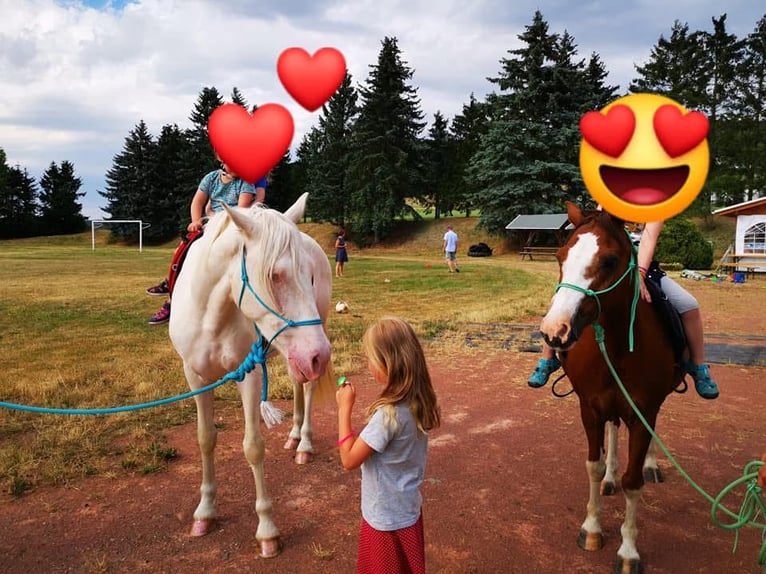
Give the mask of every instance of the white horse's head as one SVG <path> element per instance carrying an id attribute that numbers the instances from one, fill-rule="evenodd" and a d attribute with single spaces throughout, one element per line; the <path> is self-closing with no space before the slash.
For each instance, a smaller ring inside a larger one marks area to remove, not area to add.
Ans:
<path id="1" fill-rule="evenodd" d="M 302 217 L 305 209 L 307 194 L 303 194 L 285 214 L 260 206 L 255 206 L 248 211 L 224 208 L 241 235 L 242 253 L 230 266 L 231 293 L 243 314 L 256 325 L 266 340 L 286 357 L 293 377 L 298 381 L 315 380 L 325 372 L 330 358 L 330 344 L 324 331 L 312 286 L 312 263 L 303 248 L 303 240 L 296 224 Z"/>

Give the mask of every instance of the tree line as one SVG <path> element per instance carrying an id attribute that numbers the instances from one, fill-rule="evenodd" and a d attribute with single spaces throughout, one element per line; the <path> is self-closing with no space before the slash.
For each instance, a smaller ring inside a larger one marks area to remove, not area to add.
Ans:
<path id="1" fill-rule="evenodd" d="M 586 111 L 599 109 L 622 94 L 606 83 L 607 69 L 597 52 L 580 58 L 575 38 L 566 31 L 553 32 L 539 10 L 519 36 L 522 45 L 502 58 L 497 76 L 488 79 L 494 90 L 481 100 L 472 93 L 459 114 L 447 119 L 439 110 L 428 123 L 413 83 L 414 72 L 404 59 L 396 37 L 383 38 L 378 58 L 363 83 L 355 86 L 350 73 L 318 115 L 316 124 L 303 136 L 293 156 L 289 151 L 272 171 L 265 203 L 284 210 L 304 191 L 309 191 L 308 217 L 351 229 L 358 241 L 377 242 L 391 233 L 398 218 L 414 211 L 414 204 L 432 210 L 437 219 L 446 213 L 480 211 L 480 225 L 500 234 L 516 214 L 561 212 L 565 199 L 588 205 L 592 201 L 578 172 L 579 120 Z M 763 195 L 766 184 L 766 15 L 744 39 L 727 32 L 725 14 L 711 18 L 711 29 L 692 31 L 687 24 L 675 21 L 668 37 L 662 34 L 645 63 L 635 66 L 636 74 L 627 91 L 660 93 L 709 116 L 710 171 L 705 187 L 687 213 L 709 214 L 713 205 L 726 205 Z M 190 199 L 202 176 L 218 166 L 206 132 L 209 115 L 226 101 L 216 87 L 204 87 L 194 104 L 188 130 L 166 124 L 155 138 L 142 120 L 131 130 L 106 176 L 104 211 L 114 219 L 141 219 L 152 224 L 145 232 L 146 242 L 163 242 L 177 236 L 186 227 Z M 254 110 L 235 86 L 228 100 Z M 0 205 L 6 204 L 4 176 L 0 171 Z M 115 233 L 136 233 L 127 227 Z M 7 215 L 0 206 L 0 222 Z"/>

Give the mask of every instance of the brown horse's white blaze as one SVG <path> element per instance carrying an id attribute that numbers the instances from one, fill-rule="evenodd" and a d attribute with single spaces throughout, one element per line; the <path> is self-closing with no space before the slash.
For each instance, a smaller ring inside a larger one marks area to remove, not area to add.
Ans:
<path id="1" fill-rule="evenodd" d="M 552 300 L 550 309 L 541 322 L 540 331 L 548 345 L 556 349 L 568 349 L 576 340 L 577 334 L 572 327 L 573 320 L 586 296 L 582 291 L 569 288 L 565 288 L 557 291 Z M 591 233 L 584 233 L 578 236 L 576 243 L 567 249 L 561 268 L 561 274 L 560 283 L 567 283 L 587 290 L 591 285 L 593 278 L 589 272 L 599 248 L 597 237 Z"/>
<path id="2" fill-rule="evenodd" d="M 639 300 L 635 308 L 634 347 L 631 352 L 628 345 L 636 277 L 628 271 L 633 255 L 633 247 L 623 228 L 623 222 L 603 212 L 583 212 L 570 202 L 567 206 L 569 220 L 576 228 L 557 255 L 560 265 L 560 285 L 539 328 L 546 343 L 558 351 L 564 369 L 579 399 L 581 418 L 588 444 L 586 463 L 589 487 L 586 517 L 581 526 L 578 543 L 584 550 L 599 550 L 603 544 L 601 521 L 602 495 L 615 493 L 618 468 L 617 445 L 617 425 L 624 422 L 629 434 L 628 462 L 620 484 L 625 497 L 625 515 L 621 530 L 622 538 L 615 571 L 636 574 L 642 567 L 637 547 L 636 513 L 639 496 L 645 480 L 662 481 L 651 446 L 651 436 L 618 387 L 602 355 L 593 325 L 597 321 L 604 334 L 603 345 L 628 394 L 653 428 L 664 398 L 681 382 L 681 371 L 674 359 L 670 338 L 656 312 L 649 303 Z"/>
<path id="3" fill-rule="evenodd" d="M 331 284 L 331 271 L 328 259 L 315 241 L 299 231 L 295 223 L 302 217 L 306 201 L 305 193 L 284 215 L 259 205 L 247 211 L 230 209 L 211 218 L 202 237 L 190 249 L 174 289 L 169 331 L 172 342 L 183 361 L 184 371 L 191 390 L 199 389 L 216 381 L 242 364 L 256 338 L 255 325 L 272 347 L 286 358 L 289 373 L 298 391 L 306 387 L 325 386 L 328 393 L 332 392 L 332 381 L 327 375 L 331 351 L 323 323 L 329 311 Z M 237 386 L 241 395 L 245 424 L 243 451 L 255 478 L 257 524 L 256 537 L 261 557 L 274 557 L 280 552 L 280 533 L 272 518 L 272 502 L 267 489 L 264 473 L 265 444 L 260 430 L 262 365 L 257 365 Z M 197 432 L 202 462 L 202 477 L 199 502 L 195 511 L 192 535 L 201 536 L 210 532 L 216 518 L 215 502 L 217 489 L 214 459 L 216 435 L 212 392 L 195 395 L 197 410 Z M 250 285 L 261 300 L 248 290 L 242 278 L 243 265 L 247 271 Z M 307 436 L 309 450 L 311 430 L 302 425 L 299 436 Z"/>

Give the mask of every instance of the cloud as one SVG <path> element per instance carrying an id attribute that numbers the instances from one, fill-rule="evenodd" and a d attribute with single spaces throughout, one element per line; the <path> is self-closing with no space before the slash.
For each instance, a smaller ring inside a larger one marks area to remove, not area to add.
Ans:
<path id="1" fill-rule="evenodd" d="M 505 0 L 332 0 L 184 0 L 88 1 L 0 0 L 0 142 L 10 161 L 27 167 L 36 178 L 52 161 L 71 160 L 83 181 L 85 215 L 96 215 L 105 201 L 96 193 L 129 132 L 142 118 L 156 136 L 164 124 L 190 125 L 188 118 L 201 88 L 214 85 L 226 98 L 236 85 L 251 104 L 272 102 L 284 104 L 294 116 L 296 126 L 295 147 L 318 118 L 297 105 L 281 86 L 275 70 L 279 54 L 288 47 L 301 46 L 311 52 L 328 45 L 342 50 L 356 86 L 365 82 L 385 36 L 397 37 L 404 61 L 411 67 L 425 117 L 430 120 L 438 109 L 449 119 L 460 111 L 472 92 L 481 100 L 495 88 L 485 78 L 496 76 L 508 51 L 521 46 L 518 38 L 539 6 L 553 33 L 567 30 L 574 36 L 582 58 L 598 51 L 610 72 L 609 82 L 625 87 L 634 74 L 633 65 L 645 60 L 660 34 L 668 34 L 675 18 L 689 22 L 691 29 L 711 29 L 710 18 L 723 10 L 711 0 L 642 0 L 628 4 L 592 0 L 574 4 L 564 0 L 509 2 Z M 730 0 L 727 5 L 729 30 L 741 35 L 749 33 L 762 15 L 752 1 Z"/>

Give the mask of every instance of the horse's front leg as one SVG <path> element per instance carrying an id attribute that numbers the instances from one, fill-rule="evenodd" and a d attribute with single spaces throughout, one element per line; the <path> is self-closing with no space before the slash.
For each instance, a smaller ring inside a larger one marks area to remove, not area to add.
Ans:
<path id="1" fill-rule="evenodd" d="M 626 501 L 625 517 L 621 529 L 622 542 L 619 548 L 615 571 L 627 574 L 639 574 L 642 570 L 641 560 L 637 548 L 637 507 L 644 481 L 642 469 L 652 437 L 641 422 L 636 419 L 629 428 L 629 445 L 628 464 L 622 478 L 622 486 Z"/>
<path id="2" fill-rule="evenodd" d="M 611 496 L 616 493 L 616 489 L 617 474 L 619 470 L 618 444 L 619 432 L 619 427 L 610 421 L 607 421 L 605 425 L 606 435 L 606 473 L 601 483 L 600 492 L 602 496 Z"/>
<path id="3" fill-rule="evenodd" d="M 286 450 L 296 450 L 300 444 L 301 438 L 301 429 L 303 424 L 305 408 L 303 385 L 293 380 L 293 409 L 292 426 L 288 438 L 283 447 Z"/>
<path id="4" fill-rule="evenodd" d="M 265 443 L 260 431 L 260 389 L 258 388 L 260 380 L 260 374 L 257 370 L 247 375 L 239 387 L 242 399 L 245 419 L 245 432 L 243 442 L 243 450 L 246 458 L 252 469 L 255 481 L 256 493 L 256 503 L 255 507 L 258 518 L 258 524 L 256 534 L 260 556 L 268 558 L 277 556 L 281 549 L 279 530 L 274 523 L 272 517 L 272 503 L 266 487 L 264 472 Z"/>
<path id="5" fill-rule="evenodd" d="M 312 441 L 313 436 L 312 419 L 312 410 L 315 381 L 302 384 L 296 386 L 301 387 L 296 391 L 304 397 L 303 407 L 303 416 L 300 427 L 300 442 L 298 445 L 295 460 L 296 464 L 305 464 L 309 463 L 313 460 L 314 452 Z"/>
<path id="6" fill-rule="evenodd" d="M 200 488 L 200 501 L 194 513 L 194 520 L 191 532 L 191 536 L 203 536 L 210 532 L 215 522 L 216 516 L 215 504 L 216 492 L 216 487 L 214 453 L 217 437 L 217 431 L 214 424 L 214 410 L 213 401 L 214 397 L 212 392 L 206 392 L 195 396 L 197 412 L 197 436 L 202 462 L 202 482 Z M 185 367 L 187 379 L 193 389 L 200 388 L 201 384 L 198 376 Z"/>
<path id="7" fill-rule="evenodd" d="M 586 518 L 582 525 L 578 539 L 578 547 L 588 551 L 600 550 L 603 546 L 603 536 L 600 521 L 600 515 L 602 507 L 600 486 L 606 471 L 603 453 L 604 429 L 604 423 L 597 421 L 595 416 L 588 414 L 582 413 L 582 418 L 588 441 L 588 458 L 586 462 L 586 469 L 589 479 L 589 497 Z"/>

